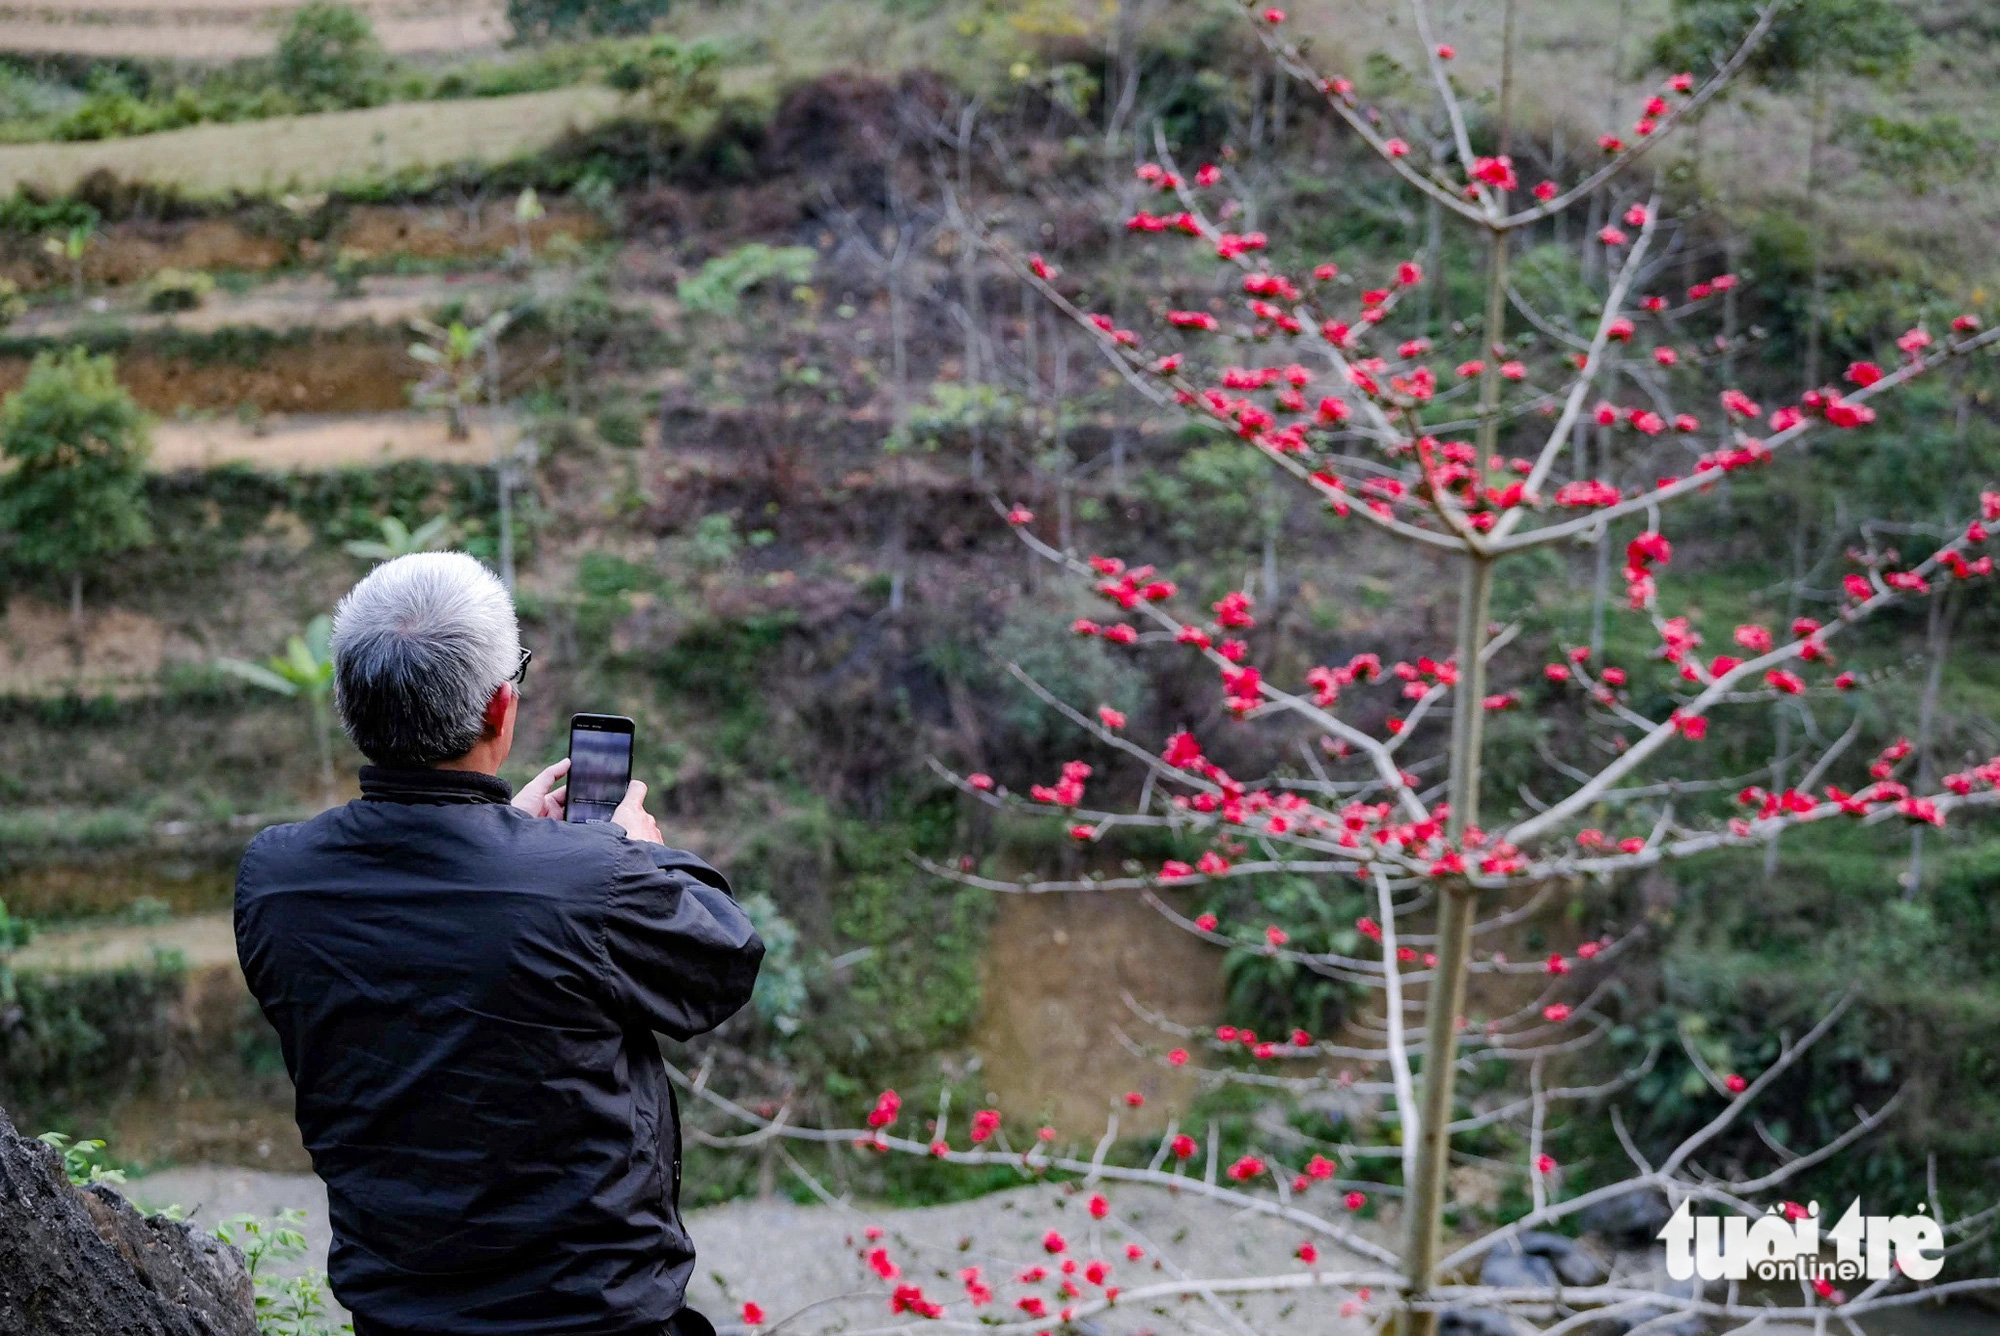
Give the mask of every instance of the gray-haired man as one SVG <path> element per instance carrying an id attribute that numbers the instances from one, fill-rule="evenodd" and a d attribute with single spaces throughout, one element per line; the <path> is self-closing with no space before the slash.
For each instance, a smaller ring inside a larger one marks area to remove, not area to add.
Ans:
<path id="1" fill-rule="evenodd" d="M 648 1335 L 706 1327 L 682 1302 L 694 1252 L 679 1217 L 680 1131 L 654 1032 L 684 1039 L 717 1026 L 747 1002 L 764 949 L 718 873 L 693 855 L 665 847 L 635 781 L 611 824 L 564 823 L 561 761 L 514 794 L 495 776 L 509 751 L 526 664 L 508 592 L 471 556 L 429 552 L 381 564 L 342 600 L 334 617 L 335 702 L 344 727 L 365 757 L 360 798 L 303 823 L 264 830 L 245 853 L 238 879 L 235 928 L 245 976 L 281 1040 L 304 1141 L 329 1192 L 332 1290 L 355 1315 L 356 1336 Z"/>

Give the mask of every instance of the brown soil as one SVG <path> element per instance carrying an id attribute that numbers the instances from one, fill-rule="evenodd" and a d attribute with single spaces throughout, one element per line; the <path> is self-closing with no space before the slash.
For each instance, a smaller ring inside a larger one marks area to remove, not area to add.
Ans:
<path id="1" fill-rule="evenodd" d="M 55 683 L 83 695 L 122 694 L 152 687 L 162 666 L 169 661 L 199 657 L 200 646 L 151 617 L 115 608 L 86 611 L 80 622 L 72 622 L 68 612 L 19 593 L 8 599 L 4 617 L 0 619 L 0 694 L 15 696 L 44 696 Z"/>
<path id="2" fill-rule="evenodd" d="M 297 257 L 290 256 L 281 238 L 247 217 L 185 219 L 171 222 L 129 221 L 108 225 L 93 243 L 83 263 L 86 282 L 92 288 L 134 286 L 165 268 L 262 273 L 293 262 L 322 263 L 328 248 L 356 251 L 370 261 L 407 257 L 429 260 L 480 260 L 501 257 L 517 246 L 519 238 L 509 198 L 463 207 L 367 205 L 350 208 L 328 243 L 305 241 Z M 68 289 L 72 274 L 41 251 L 41 237 L 15 238 L 8 253 L 0 253 L 0 274 L 28 291 Z M 529 227 L 530 243 L 541 250 L 560 237 L 583 242 L 602 234 L 602 225 L 593 214 L 554 200 L 545 216 Z"/>
<path id="3" fill-rule="evenodd" d="M 365 327 L 321 332 L 258 350 L 252 362 L 137 352 L 118 358 L 118 378 L 146 410 L 163 416 L 193 412 L 236 412 L 246 405 L 262 413 L 378 413 L 408 408 L 408 388 L 420 368 L 406 353 L 407 338 L 399 331 Z M 0 356 L 0 394 L 12 392 L 24 381 L 32 359 L 24 355 Z"/>
<path id="4" fill-rule="evenodd" d="M 985 962 L 983 1014 L 973 1040 L 998 1106 L 1042 1117 L 1069 1137 L 1101 1134 L 1109 1111 L 1118 1110 L 1124 1133 L 1154 1131 L 1163 1126 L 1167 1110 L 1185 1107 L 1198 1088 L 1194 1079 L 1130 1053 L 1118 1040 L 1117 1030 L 1157 1048 L 1160 1038 L 1123 1000 L 1127 994 L 1152 1011 L 1189 1025 L 1213 1024 L 1222 1006 L 1218 952 L 1163 918 L 1132 895 L 1110 894 L 1000 895 Z M 1133 1111 L 1122 1100 L 1128 1090 L 1146 1096 L 1146 1106 Z"/>

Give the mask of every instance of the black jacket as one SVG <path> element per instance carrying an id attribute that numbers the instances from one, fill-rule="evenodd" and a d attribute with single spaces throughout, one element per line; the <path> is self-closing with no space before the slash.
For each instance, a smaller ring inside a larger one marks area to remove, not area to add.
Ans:
<path id="1" fill-rule="evenodd" d="M 280 1038 L 304 1142 L 328 1191 L 333 1240 L 328 1266 L 333 1293 L 357 1316 L 357 1331 L 456 1336 L 631 1336 L 658 1331 L 679 1308 L 695 1254 L 679 1217 L 679 1126 L 654 1032 L 682 1040 L 717 1026 L 748 1001 L 764 948 L 718 872 L 691 854 L 626 839 L 617 827 L 535 819 L 510 806 L 508 787 L 490 775 L 364 768 L 361 798 L 305 822 L 264 830 L 245 852 L 237 882 L 235 928 L 245 978 Z"/>

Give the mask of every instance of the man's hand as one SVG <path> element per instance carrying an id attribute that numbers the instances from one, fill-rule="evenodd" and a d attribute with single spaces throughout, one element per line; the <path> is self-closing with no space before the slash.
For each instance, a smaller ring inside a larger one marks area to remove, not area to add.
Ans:
<path id="1" fill-rule="evenodd" d="M 570 770 L 570 760 L 566 757 L 542 771 L 526 784 L 511 800 L 513 806 L 532 816 L 563 820 L 566 813 L 566 785 L 557 786 Z"/>
<path id="2" fill-rule="evenodd" d="M 610 819 L 622 828 L 630 839 L 664 845 L 664 840 L 657 824 L 643 806 L 648 787 L 642 782 L 633 779 L 629 784 L 626 794 Z"/>

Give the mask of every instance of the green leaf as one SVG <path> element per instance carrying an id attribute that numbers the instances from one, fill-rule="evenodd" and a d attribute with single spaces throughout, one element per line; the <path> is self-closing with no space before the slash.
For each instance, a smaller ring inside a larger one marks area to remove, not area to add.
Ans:
<path id="1" fill-rule="evenodd" d="M 286 697 L 294 697 L 299 694 L 299 688 L 293 682 L 264 666 L 239 659 L 224 657 L 214 661 L 217 668 L 261 688 Z"/>

